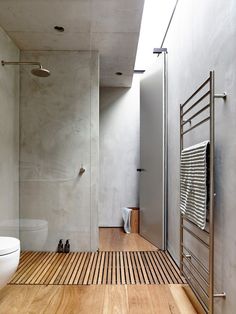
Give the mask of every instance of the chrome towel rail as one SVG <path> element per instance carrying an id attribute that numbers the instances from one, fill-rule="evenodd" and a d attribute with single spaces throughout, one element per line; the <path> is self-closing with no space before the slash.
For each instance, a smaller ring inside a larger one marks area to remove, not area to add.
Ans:
<path id="1" fill-rule="evenodd" d="M 214 297 L 226 297 L 225 292 L 214 294 L 214 209 L 215 187 L 215 99 L 220 98 L 225 100 L 227 96 L 226 93 L 219 94 L 215 94 L 215 78 L 214 71 L 210 71 L 209 76 L 184 103 L 180 105 L 180 156 L 184 146 L 184 139 L 185 135 L 207 122 L 209 123 L 210 155 L 209 175 L 210 179 L 209 190 L 209 231 L 200 229 L 180 213 L 180 269 L 206 313 L 213 314 L 214 312 Z M 208 267 L 206 267 L 196 255 L 185 245 L 185 233 L 194 238 L 201 245 L 207 249 L 208 255 Z M 202 238 L 203 237 L 207 237 L 207 242 Z"/>

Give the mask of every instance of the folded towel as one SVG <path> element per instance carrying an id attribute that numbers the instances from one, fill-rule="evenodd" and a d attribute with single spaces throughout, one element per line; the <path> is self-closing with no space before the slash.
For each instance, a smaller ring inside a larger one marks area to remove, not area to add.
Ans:
<path id="1" fill-rule="evenodd" d="M 194 223 L 201 229 L 205 229 L 206 225 L 208 205 L 208 160 L 209 140 L 195 145 L 182 150 L 181 156 L 180 177 L 180 207 L 181 213 Z"/>
<path id="2" fill-rule="evenodd" d="M 131 208 L 123 207 L 122 210 L 122 215 L 124 222 L 124 230 L 126 233 L 130 233 L 131 231 L 131 226 L 130 222 L 131 218 L 131 213 L 132 209 Z"/>

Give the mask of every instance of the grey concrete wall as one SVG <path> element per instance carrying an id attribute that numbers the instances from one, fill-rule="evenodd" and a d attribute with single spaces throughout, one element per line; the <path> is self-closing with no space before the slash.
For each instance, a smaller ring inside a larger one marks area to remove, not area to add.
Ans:
<path id="1" fill-rule="evenodd" d="M 100 97 L 100 194 L 99 217 L 99 226 L 122 226 L 121 208 L 125 206 L 138 206 L 138 174 L 135 168 L 139 168 L 139 130 L 140 126 L 139 117 L 140 108 L 139 85 L 139 76 L 134 76 L 132 88 L 101 88 Z"/>
<path id="2" fill-rule="evenodd" d="M 168 162 L 169 180 L 168 248 L 178 261 L 179 255 L 179 106 L 200 84 L 207 77 L 210 70 L 215 70 L 216 84 L 216 92 L 220 93 L 226 91 L 228 95 L 227 101 L 216 100 L 216 202 L 215 219 L 216 223 L 215 230 L 215 275 L 216 282 L 215 287 L 216 291 L 225 291 L 227 296 L 225 301 L 216 300 L 216 313 L 230 314 L 235 312 L 236 306 L 236 287 L 235 283 L 236 271 L 236 242 L 235 227 L 236 213 L 235 208 L 236 172 L 235 158 L 236 150 L 236 87 L 236 60 L 235 56 L 236 46 L 236 2 L 232 0 L 206 0 L 180 0 L 171 26 L 165 44 L 168 49 L 168 65 L 169 135 L 169 158 Z M 195 138 L 188 139 L 195 141 L 207 138 L 205 127 L 199 137 L 195 134 Z M 198 249 L 198 254 L 202 258 L 203 250 Z"/>
<path id="3" fill-rule="evenodd" d="M 0 236 L 12 236 L 19 237 L 19 232 L 17 224 L 15 224 L 15 228 L 8 228 L 9 220 L 13 220 L 17 222 L 19 218 L 19 66 L 6 66 L 4 67 L 0 65 L 0 115 L 1 119 L 0 128 L 0 141 L 1 145 L 0 152 L 0 218 Z M 0 27 L 0 60 L 8 60 L 19 61 L 19 51 L 18 49 L 4 31 Z"/>
<path id="4" fill-rule="evenodd" d="M 98 74 L 98 52 L 58 52 L 41 51 L 37 52 L 21 52 L 21 60 L 31 61 L 35 60 L 40 62 L 51 71 L 51 76 L 47 78 L 39 78 L 31 75 L 29 66 L 22 66 L 21 73 L 20 146 L 20 218 L 47 220 L 49 226 L 48 237 L 43 249 L 48 251 L 55 250 L 59 239 L 70 239 L 72 251 L 89 251 L 98 249 L 98 230 L 97 226 L 98 196 L 98 178 L 99 158 L 98 143 L 99 137 Z M 79 171 L 81 164 L 87 170 L 80 176 Z"/>

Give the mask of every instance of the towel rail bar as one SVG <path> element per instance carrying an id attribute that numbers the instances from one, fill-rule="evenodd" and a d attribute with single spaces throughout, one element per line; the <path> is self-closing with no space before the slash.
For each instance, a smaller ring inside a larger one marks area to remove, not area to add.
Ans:
<path id="1" fill-rule="evenodd" d="M 209 248 L 209 244 L 207 243 L 203 240 L 197 235 L 188 228 L 186 226 L 182 225 L 182 228 L 190 234 L 195 238 L 206 247 Z"/>
<path id="2" fill-rule="evenodd" d="M 184 125 L 189 122 L 192 123 L 190 122 L 200 114 L 209 108 L 210 108 L 210 104 L 208 104 L 201 109 L 191 116 L 186 120 L 182 123 Z"/>
<path id="3" fill-rule="evenodd" d="M 185 277 L 188 284 L 191 288 L 198 300 L 202 307 L 205 311 L 207 314 L 208 312 L 208 307 L 202 299 L 199 293 L 196 288 L 195 288 L 187 275 L 187 273 L 186 275 L 183 271 L 184 278 Z"/>
<path id="4" fill-rule="evenodd" d="M 206 313 L 214 314 L 214 297 L 225 297 L 225 293 L 214 294 L 214 225 L 215 179 L 215 108 L 215 99 L 220 98 L 224 100 L 226 99 L 226 93 L 219 94 L 215 94 L 215 80 L 214 71 L 211 71 L 208 77 L 183 104 L 180 104 L 180 157 L 184 146 L 184 136 L 188 133 L 204 123 L 209 122 L 210 155 L 210 163 L 209 167 L 210 171 L 209 175 L 210 179 L 209 200 L 209 231 L 204 230 L 204 233 L 207 233 L 208 243 L 207 243 L 191 229 L 192 225 L 197 228 L 199 228 L 181 213 L 180 214 L 180 271 L 185 276 L 187 281 Z M 185 231 L 196 239 L 200 243 L 204 245 L 208 250 L 208 269 L 195 254 L 184 245 Z M 195 272 L 195 276 L 197 273 L 201 279 L 203 279 L 196 269 L 197 269 L 190 260 L 191 257 L 201 268 L 207 274 L 207 278 L 202 281 L 208 286 L 208 300 L 207 304 L 195 285 L 200 286 L 197 279 L 186 264 L 185 260 L 187 260 L 189 264 Z M 207 110 L 209 108 L 209 116 L 201 118 L 203 119 L 192 126 L 191 123 L 192 120 Z M 209 104 L 203 104 L 202 101 L 209 95 Z M 191 116 L 184 119 L 184 118 L 188 112 Z M 198 111 L 190 113 L 194 107 Z M 199 97 L 196 101 L 194 97 Z M 197 104 L 202 107 L 197 108 Z M 185 106 L 189 105 L 186 110 Z M 185 271 L 189 274 L 187 276 Z M 200 227 L 199 230 L 203 231 Z M 187 252 L 188 256 L 184 253 Z M 186 227 L 189 222 L 190 224 Z"/>
<path id="5" fill-rule="evenodd" d="M 209 236 L 209 231 L 208 231 L 204 229 L 204 230 L 198 228 L 198 227 L 199 226 L 196 226 L 193 222 L 183 215 L 182 214 L 183 219 L 196 228 L 197 228 L 199 229 L 198 230 L 200 231 L 208 236 Z"/>
<path id="6" fill-rule="evenodd" d="M 195 102 L 185 111 L 183 111 L 182 116 L 183 117 L 188 113 L 197 105 L 209 95 L 210 95 L 210 90 L 208 91 L 204 94 Z"/>
<path id="7" fill-rule="evenodd" d="M 191 261 L 191 254 L 190 257 L 186 256 L 183 252 L 183 258 L 186 259 L 193 269 L 201 279 L 207 287 L 209 287 L 209 283 L 204 277 L 202 274 Z"/>
<path id="8" fill-rule="evenodd" d="M 186 251 L 187 251 L 187 252 L 191 257 L 192 258 L 197 262 L 200 267 L 204 270 L 208 277 L 209 273 L 208 269 L 205 267 L 205 266 L 195 255 L 192 251 L 187 248 L 182 244 L 183 249 Z"/>
<path id="9" fill-rule="evenodd" d="M 186 262 L 182 262 L 184 269 L 185 267 L 187 271 L 191 277 L 189 278 L 193 278 L 195 282 L 200 288 L 206 298 L 209 299 L 209 295 L 208 294 L 199 281 L 189 268 L 185 263 Z"/>
<path id="10" fill-rule="evenodd" d="M 189 101 L 193 99 L 193 97 L 197 95 L 197 93 L 201 91 L 206 84 L 210 81 L 210 77 L 206 79 L 194 93 L 181 105 L 181 109 L 182 108 L 188 103 L 189 103 Z"/>
<path id="11" fill-rule="evenodd" d="M 182 136 L 183 135 L 194 129 L 204 123 L 210 120 L 210 116 L 206 118 L 199 122 L 195 125 L 185 131 L 182 132 Z"/>

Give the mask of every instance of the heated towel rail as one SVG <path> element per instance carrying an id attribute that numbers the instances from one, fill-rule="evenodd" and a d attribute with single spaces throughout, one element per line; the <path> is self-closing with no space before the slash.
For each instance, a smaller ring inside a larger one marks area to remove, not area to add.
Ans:
<path id="1" fill-rule="evenodd" d="M 186 217 L 180 212 L 180 269 L 206 313 L 213 314 L 214 310 L 214 297 L 225 297 L 225 293 L 215 294 L 214 289 L 214 216 L 215 180 L 215 98 L 221 98 L 226 99 L 226 93 L 220 94 L 215 94 L 214 71 L 211 71 L 208 78 L 202 84 L 184 103 L 180 105 L 180 155 L 184 147 L 184 140 L 186 135 L 203 124 L 209 123 L 210 156 L 209 167 L 209 204 L 208 229 L 202 230 L 197 227 Z M 200 258 L 185 244 L 187 235 L 192 237 L 202 246 L 207 250 L 207 264 L 202 262 Z"/>

